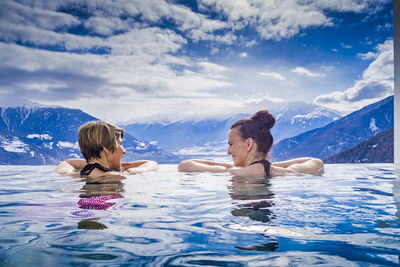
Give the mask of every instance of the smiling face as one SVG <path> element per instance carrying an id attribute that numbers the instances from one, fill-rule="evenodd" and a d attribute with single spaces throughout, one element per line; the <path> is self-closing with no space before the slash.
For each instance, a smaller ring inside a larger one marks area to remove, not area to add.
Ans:
<path id="1" fill-rule="evenodd" d="M 246 165 L 246 161 L 248 157 L 249 153 L 248 144 L 245 139 L 241 137 L 237 127 L 231 129 L 228 136 L 228 145 L 229 145 L 227 153 L 232 156 L 234 166 L 239 167 L 245 167 Z"/>
<path id="2" fill-rule="evenodd" d="M 116 147 L 115 148 L 113 153 L 111 150 L 106 150 L 108 151 L 107 156 L 108 161 L 109 165 L 112 170 L 120 170 L 121 160 L 124 153 L 125 155 L 125 150 L 122 145 L 122 140 L 120 137 L 117 141 Z"/>

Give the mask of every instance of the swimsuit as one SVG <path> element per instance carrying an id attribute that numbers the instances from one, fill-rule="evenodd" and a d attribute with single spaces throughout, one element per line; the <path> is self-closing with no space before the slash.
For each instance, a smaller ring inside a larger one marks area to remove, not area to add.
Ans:
<path id="1" fill-rule="evenodd" d="M 87 197 L 81 198 L 78 202 L 79 208 L 84 209 L 107 210 L 106 209 L 116 204 L 116 202 L 107 202 L 108 200 L 113 199 L 119 198 L 122 196 L 119 194 L 113 194 L 111 195 L 104 195 Z"/>
<path id="2" fill-rule="evenodd" d="M 255 164 L 260 163 L 264 165 L 265 174 L 265 178 L 270 178 L 270 167 L 271 163 L 269 161 L 265 160 L 261 160 L 253 162 L 249 165 L 251 165 Z"/>
<path id="3" fill-rule="evenodd" d="M 104 210 L 114 205 L 116 203 L 114 202 L 106 202 L 111 199 L 119 198 L 121 196 L 118 194 L 112 194 L 114 195 L 95 196 L 85 197 L 81 198 L 78 202 L 79 208 L 84 209 L 89 209 Z M 112 171 L 111 170 L 110 168 L 106 168 L 101 165 L 98 163 L 95 163 L 91 164 L 87 164 L 80 172 L 81 175 L 85 175 L 86 176 L 90 174 L 96 167 L 104 172 Z"/>
<path id="4" fill-rule="evenodd" d="M 111 169 L 110 168 L 106 168 L 101 165 L 98 163 L 94 163 L 92 164 L 88 164 L 80 171 L 80 175 L 86 175 L 86 176 L 90 174 L 96 167 L 104 172 L 111 171 Z"/>

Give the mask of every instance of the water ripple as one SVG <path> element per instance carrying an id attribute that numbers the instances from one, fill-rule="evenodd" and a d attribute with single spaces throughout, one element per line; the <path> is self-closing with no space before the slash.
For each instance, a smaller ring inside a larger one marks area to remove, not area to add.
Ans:
<path id="1" fill-rule="evenodd" d="M 158 173 L 128 176 L 122 183 L 110 186 L 85 184 L 84 180 L 57 176 L 54 172 L 54 166 L 37 167 L 23 166 L 17 171 L 6 166 L 0 167 L 0 175 L 4 174 L 0 187 L 0 259 L 5 266 L 40 266 L 44 263 L 53 266 L 72 266 L 171 265 L 197 266 L 201 265 L 236 266 L 259 265 L 282 266 L 315 265 L 338 266 L 378 265 L 395 266 L 399 264 L 400 246 L 400 183 L 389 164 L 344 165 L 327 165 L 323 177 L 303 176 L 280 177 L 269 180 L 233 177 L 228 174 L 197 173 L 193 174 L 178 173 L 175 165 L 161 165 Z M 111 200 L 116 204 L 101 210 L 81 208 L 78 203 L 82 197 L 99 196 L 103 195 L 119 196 Z"/>

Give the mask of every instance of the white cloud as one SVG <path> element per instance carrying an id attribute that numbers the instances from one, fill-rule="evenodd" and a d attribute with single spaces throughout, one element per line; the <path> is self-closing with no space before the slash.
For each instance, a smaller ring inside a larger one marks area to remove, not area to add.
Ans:
<path id="1" fill-rule="evenodd" d="M 82 38 L 85 36 L 72 35 L 65 32 L 69 27 L 82 25 L 92 34 L 96 34 L 107 37 L 117 33 L 121 34 L 129 31 L 134 28 L 148 27 L 152 25 L 162 24 L 164 19 L 174 22 L 178 30 L 183 31 L 183 36 L 191 38 L 195 41 L 206 40 L 224 42 L 230 44 L 236 40 L 236 36 L 230 33 L 215 34 L 215 30 L 221 30 L 229 27 L 228 23 L 218 20 L 213 20 L 200 13 L 196 13 L 181 5 L 169 3 L 163 0 L 133 1 L 82 1 L 78 2 L 70 0 L 63 1 L 55 0 L 50 3 L 43 0 L 25 4 L 16 3 L 10 0 L 3 0 L 0 6 L 4 11 L 0 17 L 1 32 L 0 39 L 8 41 L 19 41 L 42 45 L 46 44 L 64 46 L 68 49 L 88 49 L 99 45 L 99 38 Z M 56 10 L 61 9 L 72 9 L 90 15 L 87 19 L 83 17 L 76 17 Z M 92 47 L 82 44 L 83 40 L 91 41 Z M 139 17 L 144 21 L 141 23 L 136 21 L 135 17 Z M 57 32 L 50 31 L 57 29 Z"/>
<path id="2" fill-rule="evenodd" d="M 332 0 L 316 0 L 306 1 L 306 4 L 301 1 L 291 0 L 274 1 L 256 0 L 252 1 L 240 0 L 233 1 L 229 0 L 201 0 L 198 5 L 203 11 L 212 8 L 218 12 L 227 16 L 233 30 L 241 29 L 247 25 L 254 25 L 260 36 L 266 39 L 270 39 L 279 40 L 285 38 L 289 38 L 299 33 L 301 29 L 312 27 L 325 26 L 333 26 L 333 20 L 326 15 L 327 11 L 332 12 L 365 12 L 374 13 L 383 4 L 389 2 L 385 0 L 377 2 L 373 0 L 340 0 L 336 1 Z"/>
<path id="3" fill-rule="evenodd" d="M 92 17 L 83 23 L 83 24 L 87 29 L 93 33 L 99 34 L 104 36 L 108 36 L 113 34 L 114 32 L 119 31 L 128 31 L 133 27 L 126 21 L 124 21 L 119 18 L 113 17 L 109 18 L 103 17 Z"/>
<path id="4" fill-rule="evenodd" d="M 215 55 L 219 53 L 220 51 L 218 47 L 212 47 L 210 53 L 210 55 Z"/>
<path id="5" fill-rule="evenodd" d="M 323 77 L 326 75 L 324 74 L 318 73 L 309 71 L 309 70 L 303 67 L 295 67 L 297 68 L 290 70 L 295 73 L 296 73 L 310 77 Z"/>
<path id="6" fill-rule="evenodd" d="M 213 55 L 227 51 L 223 45 L 239 43 L 248 47 L 254 46 L 260 38 L 277 40 L 291 37 L 308 27 L 332 26 L 333 22 L 327 11 L 348 11 L 359 12 L 368 10 L 373 5 L 371 1 L 354 0 L 340 1 L 308 1 L 305 5 L 293 0 L 283 0 L 279 2 L 256 0 L 252 1 L 210 0 L 198 1 L 199 12 L 194 12 L 190 8 L 164 0 L 133 0 L 129 1 L 89 0 L 22 0 L 16 1 L 2 0 L 0 7 L 0 104 L 14 103 L 29 103 L 54 104 L 85 109 L 94 115 L 113 120 L 163 113 L 167 116 L 178 115 L 227 113 L 263 107 L 279 103 L 272 98 L 256 103 L 254 99 L 244 101 L 243 89 L 253 95 L 262 87 L 263 92 L 272 93 L 283 80 L 288 85 L 280 90 L 287 95 L 295 88 L 290 83 L 291 74 L 285 76 L 277 72 L 263 72 L 256 66 L 250 72 L 234 64 L 227 67 L 216 63 L 206 57 L 198 58 L 186 49 L 193 43 L 200 46 L 202 41 L 212 41 L 205 46 Z M 251 41 L 240 36 L 240 30 L 252 26 L 259 35 L 253 36 Z M 315 73 L 303 68 L 296 68 L 295 72 L 312 77 L 322 77 L 323 74 Z M 282 73 L 289 73 L 283 65 L 278 71 Z M 276 80 L 265 84 L 265 76 Z M 241 94 L 237 100 L 231 96 L 235 93 Z M 237 52 L 232 50 L 230 55 L 237 56 Z M 246 57 L 248 53 L 244 52 L 239 56 Z M 80 34 L 73 34 L 81 28 Z M 172 25 L 167 30 L 166 24 Z"/>
<path id="7" fill-rule="evenodd" d="M 330 19 L 325 16 L 322 11 L 314 8 L 308 8 L 309 5 L 300 5 L 295 1 L 288 0 L 276 2 L 259 0 L 250 2 L 243 0 L 238 1 L 222 0 L 202 0 L 199 5 L 205 9 L 211 7 L 227 16 L 232 24 L 232 29 L 242 29 L 247 23 L 255 25 L 258 32 L 265 39 L 278 39 L 290 37 L 298 33 L 301 28 L 306 28 L 311 26 L 326 25 L 331 25 Z"/>
<path id="8" fill-rule="evenodd" d="M 251 41 L 247 43 L 246 42 L 246 47 L 251 47 L 255 45 L 256 45 L 257 42 L 254 40 Z"/>
<path id="9" fill-rule="evenodd" d="M 378 25 L 377 27 L 377 31 L 383 31 L 392 30 L 393 25 L 391 23 L 387 23 L 384 25 Z"/>
<path id="10" fill-rule="evenodd" d="M 115 110 L 115 104 L 103 104 L 101 110 L 93 111 L 99 108 L 100 99 L 107 99 L 107 103 L 119 103 L 125 98 L 130 104 L 121 106 L 137 109 L 133 103 L 138 99 L 145 99 L 144 103 L 158 103 L 160 98 L 216 98 L 220 97 L 213 90 L 220 88 L 228 88 L 233 85 L 223 74 L 230 69 L 223 66 L 203 60 L 199 61 L 169 54 L 179 49 L 184 40 L 173 32 L 156 28 L 147 28 L 132 31 L 122 35 L 106 39 L 112 49 L 110 55 L 79 54 L 64 52 L 55 52 L 25 47 L 13 44 L 0 43 L 0 57 L 1 67 L 9 70 L 1 73 L 0 94 L 16 100 L 28 99 L 32 102 L 50 105 L 59 105 L 79 108 L 85 106 L 87 110 L 114 120 L 121 117 L 121 113 L 104 111 L 107 106 L 111 110 Z M 92 109 L 87 103 L 87 99 L 93 99 Z M 9 104 L 14 101 L 1 101 L 2 106 Z M 194 101 L 197 106 L 207 102 Z M 135 111 L 129 116 L 137 116 Z M 184 107 L 190 109 L 192 104 Z M 29 93 L 35 89 L 35 94 Z M 166 101 L 170 106 L 172 101 Z M 180 67 L 175 70 L 176 65 Z M 169 109 L 164 105 L 165 110 Z"/>
<path id="11" fill-rule="evenodd" d="M 66 89 L 68 88 L 68 84 L 55 80 L 50 80 L 46 81 L 41 81 L 29 82 L 17 83 L 18 86 L 24 88 L 29 91 L 45 92 L 49 92 L 53 89 L 58 89 L 62 88 Z"/>
<path id="12" fill-rule="evenodd" d="M 272 110 L 277 109 L 281 107 L 285 102 L 286 101 L 280 98 L 265 96 L 263 96 L 259 98 L 252 98 L 248 99 L 241 104 L 241 109 L 239 109 L 243 112 L 250 113 L 254 113 L 258 111 L 259 110 L 265 110 L 263 109 Z"/>
<path id="13" fill-rule="evenodd" d="M 352 12 L 373 11 L 372 7 L 378 8 L 380 3 L 371 0 L 324 1 L 314 0 L 303 4 L 296 0 L 269 1 L 257 0 L 253 1 L 239 0 L 235 1 L 225 0 L 204 0 L 198 2 L 199 7 L 205 14 L 194 12 L 187 7 L 161 0 L 106 1 L 108 0 L 96 1 L 82 0 L 78 2 L 71 0 L 57 0 L 51 1 L 39 0 L 34 2 L 26 1 L 26 4 L 16 3 L 11 0 L 3 0 L 0 6 L 5 10 L 0 18 L 1 31 L 0 38 L 9 41 L 19 41 L 42 45 L 50 44 L 64 47 L 68 50 L 75 49 L 89 49 L 102 46 L 101 38 L 86 38 L 64 32 L 70 27 L 83 25 L 89 32 L 105 37 L 128 32 L 136 28 L 149 27 L 156 27 L 167 20 L 179 30 L 182 37 L 191 39 L 195 42 L 204 41 L 214 41 L 219 43 L 232 44 L 238 40 L 237 31 L 247 26 L 253 26 L 262 38 L 278 40 L 291 37 L 299 33 L 301 29 L 320 26 L 333 26 L 332 19 L 325 14 L 326 11 Z M 61 11 L 70 9 L 89 14 L 88 18 L 69 15 Z M 226 16 L 229 20 L 219 19 L 211 19 L 208 15 L 211 9 Z M 250 46 L 254 45 L 255 41 L 246 42 Z M 58 32 L 53 32 L 54 28 Z"/>
<path id="14" fill-rule="evenodd" d="M 170 97 L 156 96 L 146 96 L 140 95 L 118 100 L 118 106 L 110 99 L 99 98 L 95 101 L 85 103 L 85 111 L 94 116 L 108 121 L 121 122 L 125 122 L 129 120 L 134 121 L 161 121 L 163 120 L 174 121 L 191 117 L 197 118 L 216 117 L 223 117 L 235 114 L 242 109 L 242 102 L 226 99 L 213 95 L 193 96 L 195 97 L 187 96 L 183 90 L 181 90 L 181 96 Z M 58 101 L 64 105 L 73 108 L 82 108 L 83 101 Z"/>
<path id="15" fill-rule="evenodd" d="M 105 39 L 104 44 L 111 49 L 111 54 L 124 55 L 131 54 L 142 55 L 146 55 L 150 57 L 150 60 L 154 60 L 161 57 L 165 54 L 179 50 L 186 42 L 186 40 L 171 30 L 152 27 L 153 28 L 133 29 L 130 31 L 123 34 L 113 36 Z"/>
<path id="16" fill-rule="evenodd" d="M 352 47 L 353 46 L 343 43 L 341 43 L 341 46 L 346 49 L 351 49 Z"/>
<path id="17" fill-rule="evenodd" d="M 242 58 L 246 58 L 248 56 L 247 53 L 248 52 L 244 52 L 240 54 L 241 59 Z"/>
<path id="18" fill-rule="evenodd" d="M 357 54 L 357 57 L 362 59 L 365 60 L 375 59 L 376 57 L 376 53 L 370 52 L 366 53 L 361 53 Z"/>
<path id="19" fill-rule="evenodd" d="M 314 103 L 327 106 L 345 111 L 350 111 L 354 110 L 358 107 L 366 105 L 392 94 L 394 86 L 393 81 L 393 40 L 388 40 L 377 46 L 374 52 L 367 53 L 367 58 L 376 58 L 363 73 L 362 78 L 363 79 L 357 80 L 353 86 L 343 91 L 336 91 L 332 93 L 318 96 L 314 99 Z"/>
<path id="20" fill-rule="evenodd" d="M 15 42 L 19 41 L 25 43 L 32 44 L 38 46 L 55 46 L 68 51 L 72 50 L 89 49 L 96 47 L 100 47 L 103 45 L 103 41 L 99 37 L 82 36 L 65 33 L 59 33 L 45 29 L 38 28 L 31 26 L 26 26 L 15 24 L 11 24 L 7 22 L 0 22 L 0 31 L 1 33 L 0 38 L 8 42 Z"/>
<path id="21" fill-rule="evenodd" d="M 260 104 L 260 103 L 264 105 L 265 104 L 269 105 L 273 105 L 280 104 L 285 102 L 283 99 L 279 98 L 270 97 L 266 96 L 266 97 L 259 98 L 249 99 L 244 102 L 247 105 Z"/>
<path id="22" fill-rule="evenodd" d="M 68 14 L 45 9 L 39 8 L 33 5 L 25 5 L 12 1 L 7 0 L 3 0 L 0 4 L 0 16 L 0 20 L 2 23 L 6 22 L 12 24 L 17 24 L 36 27 L 42 29 L 54 30 L 55 29 L 62 29 L 66 27 L 76 26 L 80 24 L 79 20 L 75 17 Z"/>
<path id="23" fill-rule="evenodd" d="M 268 77 L 284 81 L 285 79 L 286 81 L 286 78 L 280 74 L 276 72 L 260 72 L 259 75 Z"/>
<path id="24" fill-rule="evenodd" d="M 218 75 L 229 70 L 227 67 L 213 63 L 204 61 L 202 61 L 197 64 L 201 67 L 203 73 L 207 74 L 208 75 Z"/>
<path id="25" fill-rule="evenodd" d="M 168 2 L 164 0 L 100 1 L 82 0 L 78 2 L 73 0 L 58 0 L 48 1 L 44 0 L 15 2 L 11 0 L 3 0 L 0 4 L 0 9 L 4 10 L 0 18 L 0 24 L 7 24 L 2 27 L 0 36 L 6 40 L 18 40 L 24 35 L 24 39 L 20 41 L 40 44 L 41 37 L 46 37 L 43 41 L 53 45 L 63 43 L 71 49 L 82 47 L 81 40 L 75 36 L 75 40 L 64 31 L 70 27 L 83 25 L 89 32 L 105 37 L 117 33 L 127 32 L 134 28 L 160 26 L 166 19 L 178 29 L 184 38 L 189 38 L 196 42 L 205 40 L 232 44 L 237 41 L 237 31 L 247 26 L 253 26 L 262 38 L 279 40 L 283 38 L 289 38 L 299 33 L 302 29 L 321 26 L 333 26 L 332 19 L 326 15 L 327 11 L 348 12 L 368 12 L 372 13 L 387 1 L 357 0 L 325 1 L 317 0 L 309 1 L 305 4 L 294 0 L 271 1 L 257 0 L 253 1 L 239 0 L 204 0 L 197 3 L 203 13 L 195 12 L 185 6 Z M 88 18 L 70 15 L 61 11 L 70 9 L 89 14 Z M 221 19 L 211 19 L 209 15 L 211 9 L 226 16 L 227 20 Z M 31 34 L 27 34 L 33 28 L 44 30 L 57 30 L 58 35 L 42 32 Z M 10 25 L 15 25 L 13 29 L 8 29 Z M 254 40 L 247 43 L 253 46 Z M 14 28 L 20 25 L 19 29 Z"/>

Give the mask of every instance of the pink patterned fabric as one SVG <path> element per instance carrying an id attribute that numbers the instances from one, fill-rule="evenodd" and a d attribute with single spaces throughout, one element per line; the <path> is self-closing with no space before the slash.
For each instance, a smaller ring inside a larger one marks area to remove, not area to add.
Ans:
<path id="1" fill-rule="evenodd" d="M 117 194 L 112 194 L 114 195 L 94 196 L 83 198 L 81 198 L 78 202 L 79 208 L 83 209 L 87 209 L 104 210 L 116 204 L 115 202 L 107 202 L 108 200 L 113 199 L 120 198 L 121 196 Z"/>

